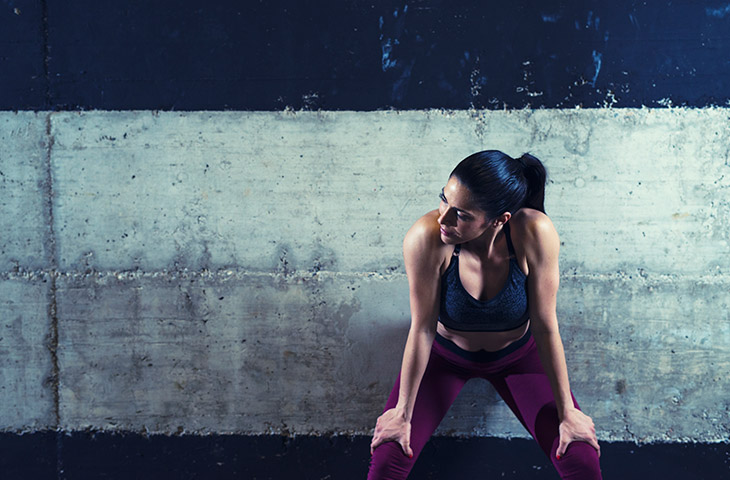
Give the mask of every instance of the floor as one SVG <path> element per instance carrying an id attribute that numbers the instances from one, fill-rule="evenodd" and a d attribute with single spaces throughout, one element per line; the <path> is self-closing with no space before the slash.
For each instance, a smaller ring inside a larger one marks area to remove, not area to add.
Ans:
<path id="1" fill-rule="evenodd" d="M 21 435 L 0 432 L 0 479 L 220 479 L 365 479 L 369 456 L 369 438 L 340 436 L 323 437 L 305 436 L 288 437 L 274 436 L 148 436 L 133 434 L 39 432 Z M 558 479 L 551 466 L 534 442 L 520 439 L 469 438 L 435 437 L 430 441 L 411 475 L 415 479 L 451 479 L 474 478 L 516 479 Z M 604 478 L 626 480 L 651 478 L 693 480 L 730 479 L 730 444 L 659 444 L 639 446 L 632 443 L 604 443 L 602 447 L 602 466 Z"/>

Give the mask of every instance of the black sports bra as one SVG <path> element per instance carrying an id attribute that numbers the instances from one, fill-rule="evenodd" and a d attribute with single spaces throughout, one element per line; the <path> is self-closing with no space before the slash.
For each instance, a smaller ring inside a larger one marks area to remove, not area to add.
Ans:
<path id="1" fill-rule="evenodd" d="M 441 288 L 439 321 L 448 328 L 463 331 L 471 331 L 492 332 L 512 330 L 522 325 L 529 319 L 527 289 L 527 277 L 521 270 L 516 260 L 508 223 L 505 223 L 504 230 L 510 256 L 509 274 L 506 283 L 496 296 L 486 301 L 480 301 L 471 296 L 464 288 L 460 279 L 458 265 L 460 245 L 456 245 L 450 265 L 441 277 Z"/>

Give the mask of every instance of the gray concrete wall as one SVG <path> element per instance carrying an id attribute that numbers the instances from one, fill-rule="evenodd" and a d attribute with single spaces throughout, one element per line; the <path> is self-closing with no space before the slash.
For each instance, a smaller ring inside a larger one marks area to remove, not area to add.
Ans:
<path id="1" fill-rule="evenodd" d="M 218 433 L 368 433 L 396 376 L 409 321 L 407 289 L 400 248 L 403 235 L 416 218 L 437 205 L 437 195 L 452 167 L 465 155 L 488 147 L 517 155 L 529 150 L 544 161 L 550 172 L 546 206 L 562 238 L 559 314 L 575 395 L 596 422 L 601 440 L 726 442 L 730 429 L 728 288 L 730 284 L 730 126 L 728 109 L 588 110 L 213 113 L 137 112 L 0 113 L 0 429 L 11 431 L 43 429 Z M 524 432 L 487 383 L 469 383 L 439 430 L 443 435 L 524 436 Z"/>

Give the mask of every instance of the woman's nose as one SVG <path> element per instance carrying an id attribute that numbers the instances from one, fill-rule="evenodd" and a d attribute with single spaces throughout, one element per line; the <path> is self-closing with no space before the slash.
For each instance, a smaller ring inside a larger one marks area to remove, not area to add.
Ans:
<path id="1" fill-rule="evenodd" d="M 452 208 L 448 207 L 439 215 L 438 222 L 441 225 L 447 225 L 451 226 L 455 224 L 455 216 Z"/>

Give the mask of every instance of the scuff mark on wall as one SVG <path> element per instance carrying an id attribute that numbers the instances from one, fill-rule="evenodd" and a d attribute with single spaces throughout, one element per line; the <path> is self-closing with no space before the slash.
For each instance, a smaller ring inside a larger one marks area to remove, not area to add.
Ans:
<path id="1" fill-rule="evenodd" d="M 412 59 L 409 64 L 404 66 L 400 76 L 394 83 L 392 89 L 391 93 L 391 97 L 395 103 L 399 103 L 402 101 L 405 95 L 407 88 L 411 75 L 412 69 L 415 63 L 415 59 Z"/>
<path id="2" fill-rule="evenodd" d="M 594 50 L 592 53 L 593 62 L 595 70 L 594 75 L 590 83 L 592 87 L 595 87 L 596 82 L 600 72 L 602 64 L 602 53 L 598 52 Z"/>
<path id="3" fill-rule="evenodd" d="M 707 16 L 718 18 L 725 18 L 730 12 L 730 4 L 726 5 L 726 6 L 718 8 L 711 8 L 707 7 L 705 10 Z"/>
<path id="4" fill-rule="evenodd" d="M 527 60 L 522 62 L 523 70 L 523 86 L 516 86 L 516 92 L 521 93 L 525 93 L 529 97 L 536 97 L 544 95 L 542 91 L 535 91 L 531 89 L 535 85 L 535 81 L 532 78 L 532 72 L 531 68 L 532 64 L 531 60 Z"/>
<path id="5" fill-rule="evenodd" d="M 640 25 L 635 13 L 630 13 L 629 15 L 629 19 L 631 23 L 637 30 L 640 29 Z"/>
<path id="6" fill-rule="evenodd" d="M 592 28 L 596 30 L 599 30 L 600 20 L 601 19 L 597 16 L 594 17 L 594 13 L 593 11 L 589 11 L 587 17 L 585 28 Z"/>
<path id="7" fill-rule="evenodd" d="M 544 23 L 555 23 L 559 22 L 557 21 L 563 16 L 557 13 L 553 13 L 555 14 L 542 14 L 541 17 Z"/>
<path id="8" fill-rule="evenodd" d="M 383 29 L 386 24 L 385 18 L 382 16 L 379 17 L 379 25 L 381 45 L 381 66 L 383 73 L 399 65 L 398 60 L 391 57 L 394 47 L 400 45 L 400 41 L 399 37 L 402 35 L 404 27 L 404 14 L 399 20 L 399 9 L 396 8 L 392 15 L 394 19 L 393 26 L 393 32 L 392 36 L 384 36 Z M 408 7 L 406 4 L 403 9 L 403 14 L 407 13 Z"/>
<path id="9" fill-rule="evenodd" d="M 393 48 L 393 46 L 391 42 L 391 38 L 388 38 L 382 42 L 381 47 L 382 54 L 381 57 L 382 68 L 383 72 L 388 70 L 397 66 L 397 60 L 390 58 Z M 396 39 L 395 44 L 399 41 Z"/>
<path id="10" fill-rule="evenodd" d="M 403 49 L 401 45 L 405 32 L 405 20 L 408 9 L 408 5 L 404 5 L 402 11 L 397 7 L 390 16 L 379 16 L 379 24 L 381 48 L 381 68 L 382 72 L 388 72 L 392 71 L 398 75 L 393 81 L 391 88 L 390 95 L 391 101 L 396 104 L 400 104 L 404 99 L 411 76 L 412 70 L 415 64 L 415 57 L 408 60 L 397 58 L 399 53 L 410 50 L 407 48 Z M 388 30 L 390 34 L 386 36 L 384 30 Z M 417 41 L 423 40 L 417 36 Z"/>

